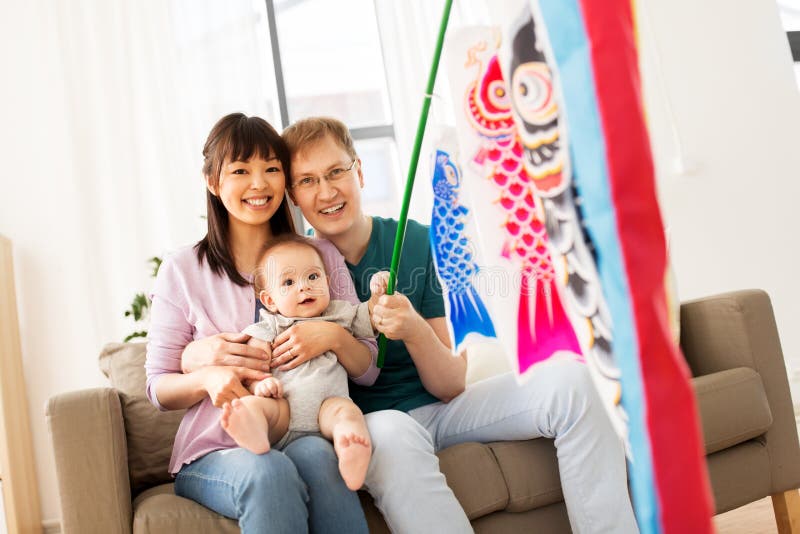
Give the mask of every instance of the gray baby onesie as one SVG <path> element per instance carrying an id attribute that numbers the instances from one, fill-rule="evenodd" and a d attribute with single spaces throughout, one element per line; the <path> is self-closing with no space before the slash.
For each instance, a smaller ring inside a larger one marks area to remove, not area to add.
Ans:
<path id="1" fill-rule="evenodd" d="M 290 420 L 286 438 L 301 433 L 319 432 L 318 415 L 322 402 L 329 397 L 342 397 L 349 398 L 346 370 L 340 365 L 336 356 L 331 350 L 288 371 L 271 370 L 272 374 L 282 383 L 284 395 L 290 406 Z M 245 328 L 243 333 L 272 343 L 275 337 L 297 323 L 305 321 L 330 321 L 340 325 L 357 337 L 371 337 L 375 335 L 371 325 L 367 303 L 356 305 L 340 300 L 332 300 L 321 316 L 309 318 L 287 317 L 262 309 L 260 313 L 261 321 Z M 283 439 L 278 443 L 284 446 L 288 443 L 288 439 Z"/>

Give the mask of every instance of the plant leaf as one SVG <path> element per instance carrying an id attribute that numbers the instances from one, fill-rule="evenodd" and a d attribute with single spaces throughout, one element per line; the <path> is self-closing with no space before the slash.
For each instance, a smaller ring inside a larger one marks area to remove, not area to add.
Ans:
<path id="1" fill-rule="evenodd" d="M 126 343 L 130 341 L 132 339 L 140 337 L 145 338 L 147 335 L 147 331 L 143 330 L 144 331 L 137 331 L 130 334 L 124 338 L 123 342 Z"/>
<path id="2" fill-rule="evenodd" d="M 163 260 L 161 258 L 157 257 L 154 256 L 148 260 L 151 265 L 152 270 L 151 275 L 154 279 L 157 276 L 158 272 Z"/>

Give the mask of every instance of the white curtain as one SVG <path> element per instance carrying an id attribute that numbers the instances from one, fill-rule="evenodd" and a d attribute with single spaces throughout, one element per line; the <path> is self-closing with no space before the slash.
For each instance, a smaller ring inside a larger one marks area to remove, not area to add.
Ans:
<path id="1" fill-rule="evenodd" d="M 399 191 L 403 190 L 437 37 L 445 0 L 413 0 L 409 1 L 375 0 L 376 12 L 386 68 L 403 184 L 399 184 Z M 416 175 L 413 201 L 410 206 L 409 217 L 429 223 L 432 198 L 428 185 L 430 176 L 429 159 L 431 144 L 435 139 L 438 126 L 454 124 L 452 103 L 450 102 L 445 62 L 446 44 L 434 91 L 430 114 Z M 458 0 L 453 3 L 446 36 L 461 26 L 491 24 L 486 0 Z"/>
<path id="2" fill-rule="evenodd" d="M 264 0 L 211 1 L 183 0 L 158 1 L 120 0 L 21 0 L 0 5 L 0 109 L 3 127 L 0 131 L 0 232 L 13 240 L 21 337 L 44 518 L 51 521 L 58 517 L 55 477 L 42 408 L 49 396 L 57 392 L 106 384 L 97 367 L 97 355 L 104 342 L 119 341 L 135 327 L 123 314 L 135 293 L 151 287 L 147 258 L 198 240 L 204 233 L 205 195 L 200 173 L 202 144 L 213 123 L 227 112 L 238 111 L 261 116 L 276 125 L 278 116 Z"/>

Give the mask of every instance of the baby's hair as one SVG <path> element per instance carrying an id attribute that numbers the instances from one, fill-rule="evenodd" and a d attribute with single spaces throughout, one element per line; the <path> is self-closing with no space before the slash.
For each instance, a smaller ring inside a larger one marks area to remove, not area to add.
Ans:
<path id="1" fill-rule="evenodd" d="M 254 289 L 257 295 L 262 291 L 266 289 L 266 280 L 264 280 L 264 272 L 263 265 L 269 255 L 282 247 L 294 245 L 305 246 L 313 250 L 319 257 L 324 269 L 324 259 L 321 251 L 311 239 L 292 233 L 285 233 L 277 236 L 271 240 L 264 246 L 260 252 L 256 263 L 257 267 L 254 273 L 253 280 Z"/>

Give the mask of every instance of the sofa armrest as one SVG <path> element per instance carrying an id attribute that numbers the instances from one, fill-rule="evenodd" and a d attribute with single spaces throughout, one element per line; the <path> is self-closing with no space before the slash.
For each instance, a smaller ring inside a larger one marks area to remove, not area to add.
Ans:
<path id="1" fill-rule="evenodd" d="M 128 470 L 126 437 L 118 393 L 112 388 L 97 388 L 60 394 L 49 399 L 46 410 L 48 424 L 54 451 L 62 515 L 62 530 L 65 534 L 93 532 L 131 533 L 132 516 L 130 484 Z"/>
<path id="2" fill-rule="evenodd" d="M 701 376 L 738 367 L 748 367 L 758 372 L 763 383 L 774 423 L 763 437 L 770 458 L 773 494 L 800 486 L 800 449 L 785 363 L 770 300 L 767 294 L 760 290 L 744 290 L 704 298 L 684 303 L 681 307 L 681 347 L 694 376 Z"/>

